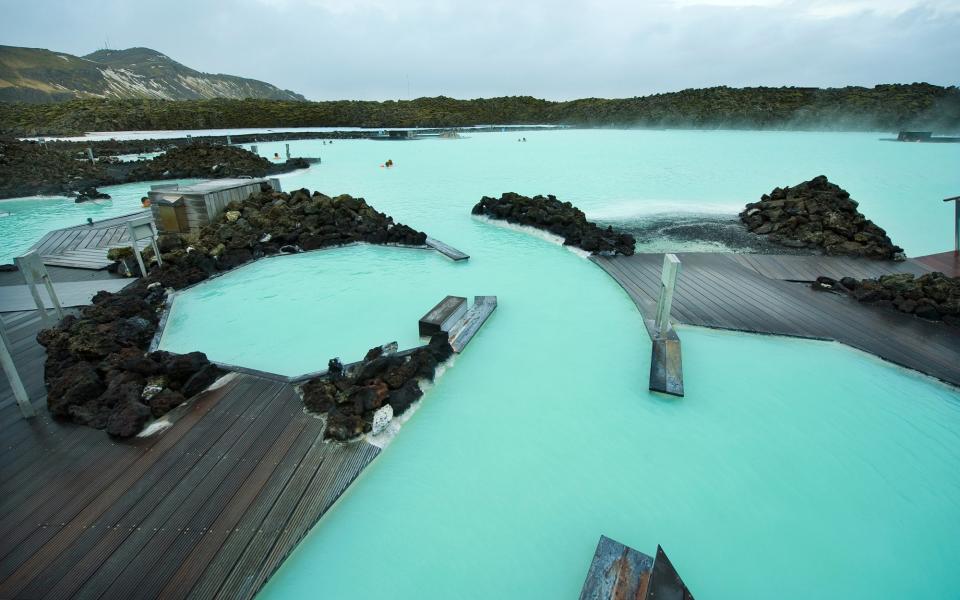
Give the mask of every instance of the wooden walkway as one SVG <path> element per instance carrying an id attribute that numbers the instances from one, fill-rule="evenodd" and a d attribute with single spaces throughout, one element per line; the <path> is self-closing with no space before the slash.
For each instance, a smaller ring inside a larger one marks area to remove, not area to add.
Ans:
<path id="1" fill-rule="evenodd" d="M 919 257 L 912 259 L 915 262 L 934 271 L 939 271 L 950 277 L 960 277 L 960 254 L 951 251 Z"/>
<path id="2" fill-rule="evenodd" d="M 173 425 L 161 433 L 125 442 L 113 441 L 102 431 L 52 421 L 44 405 L 42 373 L 46 353 L 35 341 L 40 319 L 33 312 L 3 314 L 25 385 L 38 411 L 35 419 L 22 420 L 5 379 L 0 372 L 0 479 L 3 491 L 0 504 L 0 598 L 252 598 L 288 553 L 380 450 L 368 443 L 334 444 L 323 442 L 323 421 L 304 414 L 301 402 L 291 385 L 238 373 L 218 389 L 206 392 L 173 412 Z"/>
<path id="3" fill-rule="evenodd" d="M 861 304 L 848 297 L 812 290 L 809 284 L 792 282 L 766 276 L 761 271 L 769 272 L 773 264 L 783 265 L 782 257 L 750 257 L 758 267 L 746 266 L 742 255 L 714 253 L 678 253 L 682 265 L 673 302 L 673 319 L 679 323 L 756 333 L 773 334 L 838 341 L 898 364 L 930 375 L 955 385 L 960 385 L 960 336 L 954 328 L 931 322 L 885 308 Z M 591 258 L 623 287 L 646 318 L 653 317 L 659 290 L 663 254 L 639 254 L 629 257 L 595 257 Z M 828 267 L 833 260 L 829 257 L 803 257 L 811 260 L 802 266 L 808 272 L 815 260 Z M 892 269 L 917 268 L 915 262 L 888 263 Z M 800 268 L 793 266 L 789 279 L 797 278 Z"/>
<path id="4" fill-rule="evenodd" d="M 42 237 L 31 249 L 37 251 L 43 258 L 45 264 L 52 266 L 92 269 L 104 269 L 113 262 L 106 259 L 107 252 L 110 248 L 130 246 L 127 224 L 130 220 L 150 214 L 150 210 L 141 210 L 128 215 L 51 231 Z M 137 244 L 142 248 L 150 243 L 145 240 Z"/>
<path id="5" fill-rule="evenodd" d="M 62 307 L 71 307 L 89 305 L 94 295 L 100 291 L 116 292 L 137 280 L 131 278 L 111 278 L 105 279 L 52 283 Z M 35 309 L 36 305 L 27 285 L 6 285 L 0 287 L 0 312 L 23 311 Z M 53 308 L 53 304 L 44 285 L 38 285 L 38 293 L 47 308 Z"/>
<path id="6" fill-rule="evenodd" d="M 880 261 L 848 257 L 743 254 L 724 254 L 728 259 L 733 260 L 769 278 L 791 281 L 813 282 L 821 275 L 837 279 L 848 276 L 859 279 L 874 278 L 893 273 L 911 273 L 915 275 L 921 275 L 930 271 L 928 267 L 914 261 Z"/>

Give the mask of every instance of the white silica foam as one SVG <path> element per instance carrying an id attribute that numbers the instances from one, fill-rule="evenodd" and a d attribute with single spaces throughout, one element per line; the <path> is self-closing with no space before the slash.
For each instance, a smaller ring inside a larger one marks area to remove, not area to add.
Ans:
<path id="1" fill-rule="evenodd" d="M 526 234 L 563 247 L 581 258 L 586 258 L 590 256 L 590 252 L 574 246 L 564 244 L 564 238 L 560 236 L 538 228 L 530 226 L 516 224 L 503 220 L 491 218 L 485 215 L 471 215 L 474 219 L 506 229 Z"/>
<path id="2" fill-rule="evenodd" d="M 701 203 L 685 201 L 653 200 L 638 200 L 616 201 L 601 208 L 584 210 L 585 214 L 589 220 L 609 222 L 614 221 L 621 221 L 660 215 L 736 215 L 742 210 L 746 202 L 736 203 Z"/>
<path id="3" fill-rule="evenodd" d="M 457 355 L 454 354 L 445 361 L 437 365 L 434 375 L 434 381 L 420 380 L 418 384 L 424 395 L 410 406 L 403 414 L 395 416 L 382 432 L 376 435 L 368 434 L 364 436 L 367 442 L 382 449 L 386 448 L 393 440 L 400 431 L 402 427 L 413 415 L 419 409 L 427 394 L 435 385 L 435 382 L 450 368 L 455 364 Z"/>

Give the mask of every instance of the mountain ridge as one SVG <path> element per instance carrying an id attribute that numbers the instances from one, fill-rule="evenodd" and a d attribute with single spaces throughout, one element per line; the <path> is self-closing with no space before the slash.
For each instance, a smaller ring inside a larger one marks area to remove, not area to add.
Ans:
<path id="1" fill-rule="evenodd" d="M 135 47 L 121 50 L 103 49 L 81 56 L 45 49 L 0 45 L 0 101 L 36 103 L 60 102 L 80 98 L 179 100 L 228 99 L 243 99 L 247 98 L 294 101 L 306 101 L 303 96 L 289 90 L 284 90 L 265 82 L 233 75 L 204 73 L 188 67 L 153 49 L 142 47 Z"/>

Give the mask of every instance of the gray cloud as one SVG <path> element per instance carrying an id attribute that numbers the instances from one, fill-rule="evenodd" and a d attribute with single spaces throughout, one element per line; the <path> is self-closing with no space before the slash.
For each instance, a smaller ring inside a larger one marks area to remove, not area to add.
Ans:
<path id="1" fill-rule="evenodd" d="M 922 81 L 947 85 L 957 84 L 960 55 L 960 0 L 751 0 L 571 1 L 514 1 L 459 2 L 451 0 L 171 0 L 143 3 L 126 0 L 45 0 L 41 1 L 1 0 L 0 44 L 42 47 L 83 55 L 109 42 L 110 47 L 149 46 L 199 70 L 253 77 L 300 92 L 313 99 L 401 99 L 409 97 L 443 95 L 464 98 L 522 94 L 557 99 L 591 96 L 624 97 L 693 87 L 768 85 L 833 86 Z"/>

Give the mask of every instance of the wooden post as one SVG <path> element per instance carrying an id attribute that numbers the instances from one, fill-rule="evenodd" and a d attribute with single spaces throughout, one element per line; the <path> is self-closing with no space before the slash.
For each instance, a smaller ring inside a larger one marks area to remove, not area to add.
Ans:
<path id="1" fill-rule="evenodd" d="M 943 202 L 954 202 L 955 208 L 955 242 L 954 255 L 960 255 L 960 196 L 954 196 L 956 197 L 945 198 Z"/>
<path id="2" fill-rule="evenodd" d="M 290 148 L 290 144 L 288 143 L 285 144 L 285 148 L 286 158 L 289 160 L 291 157 Z"/>
<path id="3" fill-rule="evenodd" d="M 655 328 L 659 337 L 664 337 L 671 326 L 669 321 L 676 280 L 680 267 L 680 260 L 673 254 L 665 254 L 664 259 L 661 277 L 661 287 L 657 307 L 655 322 Z"/>
<path id="4" fill-rule="evenodd" d="M 159 249 L 156 243 L 157 231 L 151 214 L 129 220 L 127 224 L 128 237 L 138 263 L 142 277 L 147 277 L 147 270 L 137 243 L 140 240 L 149 239 L 154 250 L 158 265 L 162 265 Z"/>
<path id="5" fill-rule="evenodd" d="M 91 147 L 87 147 L 86 150 L 87 155 L 91 163 L 95 163 L 94 155 Z"/>
<path id="6" fill-rule="evenodd" d="M 128 221 L 127 226 L 128 234 L 133 252 L 137 261 L 141 274 L 144 279 L 147 275 L 147 271 L 141 254 L 137 244 L 136 235 L 132 223 Z"/>
<path id="7" fill-rule="evenodd" d="M 152 247 L 154 250 L 154 255 L 156 259 L 159 266 L 162 266 L 162 259 L 157 242 L 158 232 L 156 226 L 151 219 L 150 226 L 152 233 L 150 240 Z"/>
<path id="8" fill-rule="evenodd" d="M 258 149 L 257 145 L 251 145 L 250 147 L 250 151 L 255 154 L 258 154 Z"/>
<path id="9" fill-rule="evenodd" d="M 20 378 L 13 360 L 12 351 L 12 344 L 7 335 L 5 329 L 2 319 L 0 319 L 0 364 L 9 382 L 23 418 L 29 418 L 35 415 L 34 409 Z"/>
<path id="10" fill-rule="evenodd" d="M 21 257 L 16 257 L 14 261 L 22 275 L 40 314 L 45 322 L 48 318 L 48 313 L 44 302 L 41 297 L 37 288 L 37 283 L 42 283 L 46 289 L 57 314 L 58 319 L 63 319 L 64 313 L 52 282 L 40 256 L 34 249 Z"/>

